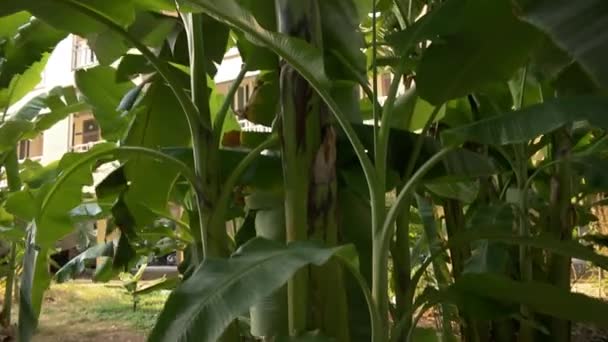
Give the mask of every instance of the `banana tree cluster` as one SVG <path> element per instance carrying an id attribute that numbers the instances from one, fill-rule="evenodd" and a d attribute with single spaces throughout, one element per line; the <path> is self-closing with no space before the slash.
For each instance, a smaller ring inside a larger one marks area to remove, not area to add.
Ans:
<path id="1" fill-rule="evenodd" d="M 249 337 L 263 340 L 418 341 L 424 337 L 417 324 L 430 309 L 439 314 L 437 341 L 570 341 L 572 322 L 608 325 L 608 305 L 596 299 L 570 292 L 571 258 L 578 258 L 606 269 L 608 259 L 592 249 L 603 237 L 590 234 L 575 237 L 574 228 L 587 226 L 593 219 L 587 199 L 606 192 L 606 143 L 608 10 L 602 0 L 569 1 L 399 0 L 255 0 L 23 0 L 0 5 L 2 48 L 0 107 L 8 108 L 32 88 L 52 46 L 71 33 L 87 39 L 101 65 L 75 73 L 78 95 L 73 88 L 59 88 L 30 100 L 18 113 L 4 116 L 0 132 L 0 151 L 9 188 L 2 198 L 7 225 L 0 234 L 21 232 L 11 251 L 23 246 L 19 327 L 19 340 L 29 341 L 35 332 L 44 292 L 52 280 L 47 263 L 57 241 L 73 231 L 75 216 L 86 206 L 95 206 L 95 218 L 105 218 L 118 239 L 91 247 L 62 268 L 54 277 L 63 282 L 83 270 L 86 260 L 102 257 L 93 279 L 104 282 L 132 269 L 144 257 L 176 250 L 185 252 L 179 278 L 160 281 L 147 290 L 174 287 L 149 337 L 149 341 L 238 341 Z M 84 153 L 68 153 L 57 163 L 31 170 L 16 163 L 15 146 L 19 141 L 36 135 L 71 113 L 92 110 L 106 142 Z M 213 79 L 228 48 L 237 48 L 244 64 L 226 94 L 220 94 Z M 236 113 L 230 108 L 240 83 L 249 71 L 258 71 L 254 93 L 244 109 Z M 93 186 L 93 173 L 105 164 L 111 169 L 92 195 L 83 195 L 83 187 Z M 240 131 L 237 116 L 269 128 L 269 134 Z M 34 39 L 18 42 L 32 30 L 39 30 Z"/>

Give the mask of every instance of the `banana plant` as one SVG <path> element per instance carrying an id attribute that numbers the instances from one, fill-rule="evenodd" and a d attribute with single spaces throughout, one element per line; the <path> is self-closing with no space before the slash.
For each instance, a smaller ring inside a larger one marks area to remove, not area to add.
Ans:
<path id="1" fill-rule="evenodd" d="M 137 305 L 140 301 L 138 290 L 138 285 L 144 274 L 148 264 L 142 264 L 139 268 L 135 274 L 128 273 L 124 272 L 119 274 L 119 278 L 125 291 L 131 296 L 132 304 L 132 309 L 134 313 L 137 309 Z"/>

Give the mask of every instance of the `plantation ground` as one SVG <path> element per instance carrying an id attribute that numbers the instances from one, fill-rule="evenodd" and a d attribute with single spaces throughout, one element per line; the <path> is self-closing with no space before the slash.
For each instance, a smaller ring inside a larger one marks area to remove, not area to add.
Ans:
<path id="1" fill-rule="evenodd" d="M 118 284 L 93 284 L 89 282 L 73 282 L 67 284 L 53 285 L 46 295 L 38 333 L 34 338 L 34 342 L 78 342 L 83 341 L 102 342 L 114 341 L 121 342 L 138 342 L 143 341 L 154 324 L 156 317 L 160 311 L 166 298 L 165 294 L 158 293 L 142 296 L 138 304 L 137 312 L 133 312 L 131 298 Z"/>
<path id="2" fill-rule="evenodd" d="M 95 284 L 84 281 L 79 281 L 60 285 L 54 284 L 46 296 L 39 331 L 34 340 L 36 342 L 78 342 L 82 341 L 103 342 L 113 341 L 118 342 L 143 342 L 151 329 L 166 299 L 167 294 L 155 293 L 141 297 L 137 311 L 133 313 L 131 297 L 121 288 L 119 283 L 103 284 Z M 419 326 L 426 328 L 415 331 L 419 338 L 426 341 L 429 336 L 435 335 L 434 329 L 437 317 L 430 313 L 421 320 Z M 587 326 L 581 327 L 577 325 L 576 335 L 582 334 L 584 336 L 575 336 L 574 341 L 589 341 L 589 336 L 605 335 L 603 331 L 599 331 Z M 582 282 L 574 285 L 574 290 L 596 297 L 598 293 L 598 282 Z M 606 341 L 606 335 L 602 339 L 595 339 L 599 341 Z"/>

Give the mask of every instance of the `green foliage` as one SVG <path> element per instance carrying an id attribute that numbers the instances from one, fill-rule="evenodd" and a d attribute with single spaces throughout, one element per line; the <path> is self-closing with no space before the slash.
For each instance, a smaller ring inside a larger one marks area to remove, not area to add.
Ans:
<path id="1" fill-rule="evenodd" d="M 3 62 L 1 66 L 2 71 L 0 74 L 0 89 L 8 87 L 11 82 L 17 82 L 24 72 L 41 60 L 45 54 L 52 51 L 56 44 L 66 36 L 66 33 L 53 27 L 42 21 L 28 16 L 28 21 L 17 27 L 15 31 L 9 30 L 16 25 L 7 24 L 5 33 L 2 54 Z M 29 77 L 30 78 L 40 76 L 37 74 Z M 30 84 L 33 87 L 37 84 Z"/>
<path id="2" fill-rule="evenodd" d="M 525 64 L 529 54 L 540 40 L 540 34 L 528 25 L 518 21 L 514 15 L 511 3 L 505 0 L 501 0 L 490 3 L 482 0 L 462 2 L 462 15 L 456 16 L 452 13 L 449 30 L 445 36 L 439 35 L 441 41 L 430 46 L 425 52 L 417 69 L 417 83 L 421 96 L 436 105 L 455 98 L 463 96 L 492 82 L 508 79 L 517 69 Z M 439 10 L 445 10 L 445 6 Z"/>
<path id="3" fill-rule="evenodd" d="M 519 111 L 500 115 L 448 130 L 443 133 L 442 137 L 446 143 L 459 143 L 467 140 L 484 144 L 505 145 L 525 142 L 555 130 L 567 124 L 579 121 L 586 121 L 597 127 L 606 128 L 605 116 L 603 110 L 607 102 L 606 97 L 599 97 L 560 98 L 523 109 Z"/>
<path id="4" fill-rule="evenodd" d="M 311 263 L 322 265 L 338 250 L 322 248 L 312 243 L 298 242 L 285 246 L 279 243 L 257 238 L 244 245 L 229 260 L 217 259 L 207 259 L 169 298 L 150 337 L 150 341 L 170 341 L 194 338 L 204 341 L 215 341 L 221 335 L 227 324 L 250 306 L 271 293 L 287 281 L 296 270 Z M 191 294 L 196 294 L 194 301 Z M 170 319 L 164 317 L 175 317 Z"/>
<path id="5" fill-rule="evenodd" d="M 140 105 L 134 109 L 136 113 L 124 140 L 125 145 L 140 146 L 152 148 L 165 147 L 180 147 L 187 146 L 189 142 L 189 137 L 183 133 L 189 131 L 184 115 L 175 111 L 179 104 L 169 89 L 159 84 L 154 84 L 146 93 Z M 170 191 L 178 175 L 174 169 L 168 169 L 153 159 L 145 158 L 135 158 L 125 164 L 125 175 L 130 184 L 124 196 L 124 200 L 139 227 L 150 224 L 154 216 L 150 214 L 150 210 L 165 212 Z M 155 177 L 146 177 L 150 172 L 154 173 Z M 166 115 L 172 111 L 174 115 Z"/>
<path id="6" fill-rule="evenodd" d="M 477 310 L 480 308 L 469 304 L 477 304 L 477 300 L 495 302 L 505 305 L 514 304 L 523 304 L 541 313 L 552 316 L 574 321 L 585 322 L 591 322 L 602 325 L 606 324 L 605 316 L 597 313 L 605 312 L 608 308 L 602 301 L 580 294 L 572 293 L 548 284 L 537 282 L 518 282 L 503 276 L 481 273 L 483 274 L 467 274 L 455 282 L 446 292 L 445 296 L 458 303 L 460 308 L 483 319 L 485 312 Z M 500 310 L 491 309 L 496 312 Z"/>
<path id="7" fill-rule="evenodd" d="M 77 71 L 75 75 L 75 82 L 77 87 L 83 95 L 86 102 L 92 105 L 93 113 L 102 130 L 102 136 L 108 140 L 116 140 L 122 137 L 128 124 L 128 117 L 117 108 L 117 103 L 120 103 L 130 90 L 136 86 L 131 82 L 116 82 L 116 70 L 110 67 L 99 66 L 91 69 L 82 69 Z"/>
<path id="8" fill-rule="evenodd" d="M 607 25 L 602 21 L 608 13 L 605 3 L 599 0 L 574 3 L 563 1 L 550 2 L 546 1 L 532 1 L 528 3 L 522 1 L 524 7 L 523 20 L 537 27 L 550 36 L 557 45 L 579 62 L 592 79 L 600 85 L 604 87 L 608 86 L 608 71 L 602 61 L 607 57 L 606 47 L 608 40 L 606 33 Z M 596 25 L 587 25 L 594 22 Z"/>
<path id="9" fill-rule="evenodd" d="M 86 266 L 86 261 L 95 260 L 95 258 L 111 255 L 113 252 L 114 246 L 112 242 L 108 243 L 102 243 L 89 248 L 67 263 L 55 273 L 55 280 L 59 283 L 65 282 L 71 279 L 83 272 Z"/>

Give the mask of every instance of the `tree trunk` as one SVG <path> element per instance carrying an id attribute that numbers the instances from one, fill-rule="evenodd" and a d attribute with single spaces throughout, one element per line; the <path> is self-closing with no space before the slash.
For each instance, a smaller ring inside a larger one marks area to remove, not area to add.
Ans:
<path id="1" fill-rule="evenodd" d="M 336 158 L 336 135 L 332 126 L 326 125 L 322 129 L 322 144 L 317 152 L 313 166 L 312 181 L 310 189 L 308 218 L 311 225 L 311 239 L 324 241 L 329 247 L 338 245 L 337 206 Z M 324 266 L 311 266 L 311 275 L 313 315 L 314 326 L 340 342 L 346 342 L 350 341 L 349 335 L 346 290 L 344 282 L 344 276 L 340 265 L 336 260 L 330 259 Z"/>
<path id="2" fill-rule="evenodd" d="M 15 281 L 16 263 L 17 244 L 13 242 L 11 246 L 9 264 L 9 274 L 7 275 L 4 301 L 4 305 L 0 314 L 0 324 L 5 327 L 10 326 L 11 321 L 13 293 Z M 5 161 L 5 167 L 8 185 L 10 192 L 16 192 L 21 190 L 22 183 L 19 174 L 19 168 L 17 152 L 15 148 L 7 154 Z"/>
<path id="3" fill-rule="evenodd" d="M 574 209 L 571 204 L 572 192 L 572 179 L 571 166 L 568 160 L 570 157 L 572 146 L 572 140 L 567 130 L 564 128 L 555 133 L 553 137 L 553 160 L 563 161 L 555 167 L 555 171 L 551 179 L 550 194 L 550 215 L 548 225 L 549 233 L 558 239 L 565 241 L 572 240 L 572 230 L 574 226 Z M 548 281 L 552 284 L 558 287 L 566 290 L 570 290 L 571 263 L 571 258 L 556 254 L 549 254 L 548 263 Z M 569 342 L 571 338 L 571 322 L 551 317 L 549 329 L 550 329 L 551 341 L 560 342 Z"/>
<path id="4" fill-rule="evenodd" d="M 272 294 L 250 308 L 251 332 L 253 336 L 260 337 L 271 340 L 279 336 L 285 336 L 288 332 L 287 307 L 287 287 L 285 286 L 277 290 Z M 285 214 L 282 201 L 282 196 L 271 194 L 256 192 L 246 198 L 247 206 L 250 210 L 256 210 L 255 219 L 255 225 L 256 235 L 268 239 L 282 243 L 285 243 Z"/>
<path id="5" fill-rule="evenodd" d="M 407 295 L 411 285 L 411 259 L 409 241 L 410 208 L 411 202 L 410 197 L 403 206 L 404 210 L 399 215 L 396 221 L 396 239 L 394 247 L 391 251 L 394 267 L 394 274 L 393 278 L 396 301 L 396 321 L 405 320 L 402 336 L 396 339 L 400 341 L 405 341 L 407 337 L 407 333 L 412 323 L 411 313 L 412 303 L 411 298 Z M 404 315 L 408 315 L 406 318 Z"/>
<path id="6" fill-rule="evenodd" d="M 441 248 L 439 243 L 440 237 L 440 232 L 437 225 L 433 204 L 431 200 L 421 195 L 416 195 L 416 200 L 418 204 L 418 209 L 423 222 L 425 236 L 429 247 L 429 253 L 434 254 L 441 253 Z M 451 322 L 456 316 L 456 312 L 455 307 L 448 303 L 442 303 L 440 306 L 442 314 L 441 321 L 442 328 L 441 331 L 442 341 L 447 342 L 457 341 L 452 328 Z M 435 258 L 432 263 L 434 273 L 437 284 L 440 290 L 447 288 L 450 284 L 450 276 L 447 264 L 446 257 L 442 258 Z"/>
<path id="7" fill-rule="evenodd" d="M 284 63 L 281 69 L 280 81 L 281 133 L 281 144 L 285 197 L 286 237 L 288 242 L 316 237 L 331 245 L 337 244 L 336 177 L 335 163 L 336 155 L 336 135 L 328 120 L 328 114 L 323 103 L 305 79 L 290 66 Z M 324 266 L 303 269 L 297 272 L 288 284 L 288 301 L 289 331 L 291 335 L 298 335 L 311 328 L 321 329 L 323 333 L 340 341 L 349 341 L 346 304 L 346 293 L 340 266 L 331 260 Z M 321 18 L 317 0 L 276 0 L 279 32 L 302 39 L 317 47 L 322 48 Z"/>
<path id="8" fill-rule="evenodd" d="M 4 297 L 4 303 L 2 309 L 0 313 L 0 325 L 5 328 L 9 328 L 11 324 L 12 306 L 13 292 L 14 288 L 16 267 L 16 253 L 17 247 L 16 243 L 12 243 L 10 248 L 9 265 L 9 272 L 6 278 L 6 283 Z"/>
<path id="9" fill-rule="evenodd" d="M 207 69 L 204 44 L 205 36 L 203 31 L 204 21 L 207 20 L 203 14 L 186 14 L 182 17 L 187 28 L 190 58 L 190 86 L 192 101 L 198 110 L 200 123 L 196 123 L 193 133 L 194 169 L 201 182 L 202 190 L 198 192 L 193 200 L 198 202 L 198 216 L 200 231 L 193 235 L 196 239 L 195 244 L 191 249 L 196 263 L 200 263 L 205 257 L 229 257 L 230 251 L 228 244 L 228 239 L 224 217 L 214 220 L 220 191 L 219 146 L 219 137 L 215 136 L 214 131 L 203 126 L 212 127 L 212 121 L 209 103 L 209 88 L 207 82 Z M 237 326 L 233 323 L 228 327 L 220 340 L 224 342 L 232 342 L 237 340 L 239 336 Z"/>
<path id="10" fill-rule="evenodd" d="M 448 240 L 465 232 L 465 220 L 462 205 L 456 200 L 449 199 L 445 201 L 444 208 L 445 220 Z M 462 317 L 460 328 L 462 341 L 468 342 L 479 341 L 485 341 L 489 336 L 488 326 L 487 322 L 475 321 L 465 314 L 460 316 Z M 452 267 L 452 274 L 455 280 L 459 278 L 464 270 L 465 262 L 470 256 L 471 252 L 468 246 L 461 247 L 449 247 Z"/>

